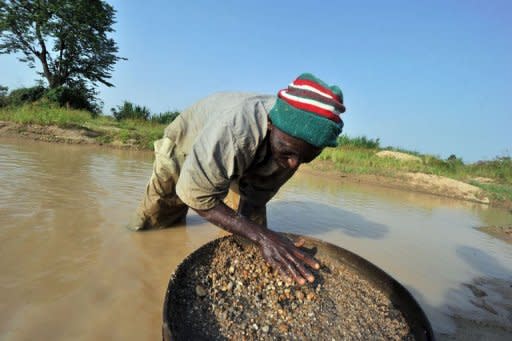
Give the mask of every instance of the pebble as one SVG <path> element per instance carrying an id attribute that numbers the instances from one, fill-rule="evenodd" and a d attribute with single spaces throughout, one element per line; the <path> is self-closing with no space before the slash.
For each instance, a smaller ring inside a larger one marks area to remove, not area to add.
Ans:
<path id="1" fill-rule="evenodd" d="M 206 290 L 203 286 L 199 285 L 198 284 L 195 288 L 195 293 L 196 291 L 197 296 L 202 297 L 206 296 L 207 295 L 207 291 Z"/>
<path id="2" fill-rule="evenodd" d="M 279 323 L 278 329 L 280 332 L 284 334 L 288 332 L 288 327 L 285 323 L 281 323 L 280 325 Z"/>
<path id="3" fill-rule="evenodd" d="M 231 291 L 231 290 L 233 287 L 233 282 L 229 282 L 226 287 L 227 291 Z"/>

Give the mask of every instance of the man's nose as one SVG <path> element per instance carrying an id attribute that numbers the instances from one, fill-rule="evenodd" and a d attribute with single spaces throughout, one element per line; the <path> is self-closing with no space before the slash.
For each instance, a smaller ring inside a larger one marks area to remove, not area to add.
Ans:
<path id="1" fill-rule="evenodd" d="M 290 169 L 295 169 L 299 167 L 300 163 L 301 162 L 297 159 L 299 158 L 291 157 L 286 161 L 288 161 L 288 165 Z"/>

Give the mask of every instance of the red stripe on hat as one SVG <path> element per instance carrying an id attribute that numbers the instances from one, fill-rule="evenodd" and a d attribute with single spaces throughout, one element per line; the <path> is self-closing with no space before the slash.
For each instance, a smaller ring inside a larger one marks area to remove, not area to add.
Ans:
<path id="1" fill-rule="evenodd" d="M 279 97 L 290 105 L 296 108 L 317 114 L 337 123 L 340 123 L 341 119 L 339 116 L 328 110 L 321 108 L 318 107 L 314 105 L 300 102 L 286 98 L 281 95 L 281 92 L 286 90 L 281 90 L 278 95 Z"/>
<path id="2" fill-rule="evenodd" d="M 317 83 L 309 80 L 300 79 L 296 79 L 293 83 L 293 84 L 298 85 L 305 85 L 310 86 L 321 92 L 322 92 L 341 102 L 341 98 L 336 94 L 329 89 L 324 87 Z"/>

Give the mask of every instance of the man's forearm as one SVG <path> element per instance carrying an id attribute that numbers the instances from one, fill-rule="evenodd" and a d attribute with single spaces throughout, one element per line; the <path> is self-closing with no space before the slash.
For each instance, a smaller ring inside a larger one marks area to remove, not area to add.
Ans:
<path id="1" fill-rule="evenodd" d="M 267 227 L 266 206 L 265 204 L 256 204 L 248 200 L 241 196 L 238 209 L 238 214 L 243 216 L 258 224 L 263 225 L 261 226 Z"/>
<path id="2" fill-rule="evenodd" d="M 264 235 L 267 230 L 265 226 L 256 223 L 244 216 L 239 214 L 227 206 L 222 202 L 221 202 L 211 209 L 207 210 L 195 210 L 199 215 L 218 227 L 220 227 L 229 232 L 243 236 L 259 244 L 264 236 Z"/>

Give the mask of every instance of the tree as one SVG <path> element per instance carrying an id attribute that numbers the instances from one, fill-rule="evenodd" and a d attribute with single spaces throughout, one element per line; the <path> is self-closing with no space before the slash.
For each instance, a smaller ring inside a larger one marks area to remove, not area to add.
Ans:
<path id="1" fill-rule="evenodd" d="M 81 87 L 89 83 L 93 85 L 98 82 L 110 87 L 114 85 L 109 82 L 114 63 L 125 58 L 116 56 L 118 48 L 114 40 L 107 37 L 107 33 L 113 32 L 112 26 L 115 22 L 115 11 L 112 6 L 100 0 L 0 0 L 0 54 L 21 53 L 20 61 L 28 63 L 29 67 L 34 68 L 37 60 L 42 65 L 42 72 L 38 73 L 47 80 L 50 90 L 60 86 Z"/>

